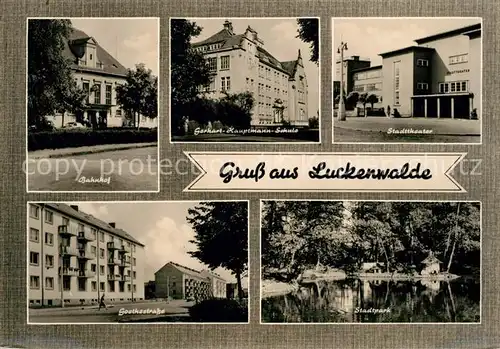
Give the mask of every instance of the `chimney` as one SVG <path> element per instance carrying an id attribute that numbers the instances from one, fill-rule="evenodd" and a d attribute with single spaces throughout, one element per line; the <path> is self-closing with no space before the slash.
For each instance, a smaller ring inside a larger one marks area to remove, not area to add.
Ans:
<path id="1" fill-rule="evenodd" d="M 112 222 L 108 223 L 111 227 L 116 228 L 116 223 L 115 222 Z"/>
<path id="2" fill-rule="evenodd" d="M 226 20 L 223 25 L 224 29 L 228 30 L 232 35 L 233 33 L 233 27 L 231 22 L 227 20 Z"/>
<path id="3" fill-rule="evenodd" d="M 360 57 L 361 56 L 352 56 L 352 59 L 358 61 Z"/>
<path id="4" fill-rule="evenodd" d="M 80 210 L 79 209 L 78 205 L 70 205 L 70 207 L 76 211 Z"/>

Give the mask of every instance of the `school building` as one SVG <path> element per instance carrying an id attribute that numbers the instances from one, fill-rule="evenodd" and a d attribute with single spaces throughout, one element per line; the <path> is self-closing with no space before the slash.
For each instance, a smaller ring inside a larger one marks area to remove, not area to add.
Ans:
<path id="1" fill-rule="evenodd" d="M 118 227 L 115 222 L 107 223 L 80 210 L 78 206 L 59 203 L 28 203 L 28 297 L 30 306 L 45 306 L 96 304 L 104 294 L 106 303 L 138 301 L 144 299 L 144 277 L 145 261 L 144 246 L 131 235 Z"/>
<path id="2" fill-rule="evenodd" d="M 388 52 L 381 53 L 382 64 L 378 66 L 368 66 L 347 70 L 346 78 L 352 80 L 346 85 L 347 93 L 354 91 L 361 93 L 375 94 L 379 100 L 379 106 L 385 108 L 390 107 L 391 111 L 397 110 L 402 117 L 469 119 L 474 110 L 479 118 L 481 110 L 481 55 L 482 51 L 481 38 L 481 24 L 479 23 L 414 40 L 416 44 Z"/>

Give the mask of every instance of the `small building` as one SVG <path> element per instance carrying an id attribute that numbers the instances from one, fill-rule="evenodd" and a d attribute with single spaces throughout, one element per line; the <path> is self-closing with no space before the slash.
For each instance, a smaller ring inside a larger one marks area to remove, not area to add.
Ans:
<path id="1" fill-rule="evenodd" d="M 361 272 L 366 273 L 368 273 L 379 274 L 384 272 L 384 265 L 380 263 L 376 262 L 366 262 L 368 263 L 363 263 L 361 267 Z"/>
<path id="2" fill-rule="evenodd" d="M 438 258 L 434 256 L 433 252 L 431 251 L 426 259 L 425 258 L 422 262 L 423 267 L 420 273 L 422 275 L 428 275 L 437 274 L 440 272 L 440 268 L 441 262 Z"/>
<path id="3" fill-rule="evenodd" d="M 155 281 L 153 280 L 146 282 L 144 286 L 145 287 L 144 291 L 145 299 L 152 299 L 156 298 L 155 293 L 156 292 L 155 287 Z"/>

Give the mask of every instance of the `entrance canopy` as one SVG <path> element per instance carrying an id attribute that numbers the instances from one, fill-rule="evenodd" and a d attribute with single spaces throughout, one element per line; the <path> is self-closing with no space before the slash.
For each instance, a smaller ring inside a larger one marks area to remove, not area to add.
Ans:
<path id="1" fill-rule="evenodd" d="M 474 94 L 467 92 L 457 92 L 455 93 L 419 95 L 415 95 L 411 97 L 412 109 L 412 113 L 413 117 L 438 118 L 449 118 L 453 119 L 457 118 L 464 119 L 469 119 L 475 104 L 473 104 Z"/>

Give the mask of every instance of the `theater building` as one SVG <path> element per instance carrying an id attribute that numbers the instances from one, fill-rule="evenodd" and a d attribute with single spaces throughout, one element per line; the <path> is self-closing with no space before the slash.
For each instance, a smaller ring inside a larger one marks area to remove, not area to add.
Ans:
<path id="1" fill-rule="evenodd" d="M 480 118 L 481 106 L 481 54 L 482 50 L 481 39 L 481 24 L 479 23 L 414 40 L 415 45 L 379 54 L 382 58 L 382 65 L 358 68 L 351 71 L 351 76 L 345 76 L 352 81 L 346 87 L 353 86 L 346 92 L 356 91 L 360 93 L 373 93 L 380 96 L 381 104 L 384 108 L 390 107 L 392 111 L 397 110 L 402 117 L 469 119 L 474 109 Z"/>
<path id="2" fill-rule="evenodd" d="M 252 92 L 255 100 L 251 124 L 255 126 L 276 125 L 287 123 L 293 126 L 308 126 L 308 88 L 307 79 L 300 51 L 289 61 L 280 61 L 266 50 L 264 42 L 258 35 L 257 31 L 248 26 L 243 34 L 235 34 L 231 21 L 225 21 L 221 30 L 208 38 L 200 42 L 193 43 L 191 46 L 203 54 L 209 65 L 211 73 L 211 81 L 208 85 L 201 88 L 201 92 L 208 98 L 222 98 L 228 93 Z"/>
<path id="3" fill-rule="evenodd" d="M 73 305 L 96 304 L 102 295 L 105 295 L 105 303 L 138 301 L 144 299 L 144 275 L 145 261 L 144 246 L 131 235 L 118 227 L 114 222 L 107 223 L 79 210 L 78 206 L 59 203 L 28 203 L 28 296 L 30 306 L 46 306 Z"/>

